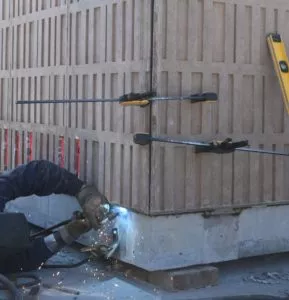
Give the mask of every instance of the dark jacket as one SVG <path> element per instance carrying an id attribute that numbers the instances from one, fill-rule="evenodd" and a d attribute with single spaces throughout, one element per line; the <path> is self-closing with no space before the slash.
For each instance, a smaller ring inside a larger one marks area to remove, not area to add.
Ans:
<path id="1" fill-rule="evenodd" d="M 32 195 L 43 196 L 54 194 L 65 194 L 75 196 L 80 190 L 83 184 L 83 182 L 75 175 L 51 162 L 43 160 L 36 161 L 32 161 L 24 165 L 19 166 L 11 171 L 0 174 L 0 210 L 2 213 L 7 202 L 18 198 Z M 43 263 L 53 255 L 47 248 L 44 242 L 43 238 L 38 238 L 33 241 L 31 248 L 5 259 L 5 261 L 2 261 L 0 256 L 0 273 L 11 273 L 19 271 L 27 271 L 36 269 Z"/>

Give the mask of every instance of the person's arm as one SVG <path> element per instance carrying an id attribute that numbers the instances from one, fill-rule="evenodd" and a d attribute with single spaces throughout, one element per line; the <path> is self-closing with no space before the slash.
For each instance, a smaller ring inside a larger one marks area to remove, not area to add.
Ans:
<path id="1" fill-rule="evenodd" d="M 43 265 L 50 258 L 66 246 L 70 245 L 70 244 L 76 240 L 83 234 L 87 233 L 91 228 L 90 224 L 87 220 L 83 219 L 84 220 L 74 220 L 67 224 L 61 227 L 60 229 L 45 237 L 39 237 L 32 239 L 31 244 L 28 248 L 15 253 L 15 251 L 3 259 L 2 260 L 0 256 L 0 272 L 5 274 L 10 273 L 16 273 L 22 271 L 27 272 L 35 270 Z"/>
<path id="2" fill-rule="evenodd" d="M 75 196 L 79 193 L 84 184 L 77 176 L 53 163 L 45 160 L 35 160 L 16 168 L 9 172 L 0 175 L 0 211 L 3 211 L 6 203 L 17 198 L 33 195 L 42 196 L 46 196 L 52 194 L 63 194 Z"/>
<path id="3" fill-rule="evenodd" d="M 101 194 L 95 186 L 87 185 L 75 175 L 67 170 L 62 168 L 51 162 L 44 160 L 36 160 L 18 167 L 9 172 L 0 174 L 0 211 L 3 211 L 7 202 L 18 198 L 32 195 L 43 196 L 54 194 L 64 194 L 72 196 L 75 196 L 80 205 L 83 210 L 85 216 L 90 222 L 94 229 L 98 229 L 101 223 L 102 215 L 100 208 L 101 204 L 105 204 L 109 203 L 105 196 Z"/>

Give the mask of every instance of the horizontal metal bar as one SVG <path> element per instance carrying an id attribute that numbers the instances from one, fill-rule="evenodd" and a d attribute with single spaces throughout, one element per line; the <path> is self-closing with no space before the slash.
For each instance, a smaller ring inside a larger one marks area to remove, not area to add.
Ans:
<path id="1" fill-rule="evenodd" d="M 103 102 L 119 102 L 119 99 L 113 98 L 115 99 L 70 99 L 52 100 L 20 100 L 15 103 L 17 104 L 57 104 L 61 104 L 84 103 Z"/>
<path id="2" fill-rule="evenodd" d="M 289 156 L 289 153 L 287 153 L 276 151 L 264 150 L 260 149 L 248 148 L 237 148 L 234 150 L 239 151 L 249 152 L 256 153 L 265 154 L 269 154 L 281 156 Z"/>
<path id="3" fill-rule="evenodd" d="M 151 136 L 150 139 L 152 141 L 168 143 L 179 144 L 187 145 L 192 146 L 200 146 L 208 147 L 212 146 L 208 143 L 192 141 L 175 139 L 168 137 Z M 289 153 L 282 152 L 276 151 L 266 150 L 251 148 L 246 148 L 236 148 L 235 151 L 251 152 L 253 153 L 266 154 L 282 156 L 289 156 Z"/>
<path id="4" fill-rule="evenodd" d="M 188 145 L 195 146 L 212 146 L 208 143 L 200 142 L 195 141 L 181 140 L 168 137 L 151 136 L 150 139 L 151 141 L 167 143 L 178 144 Z"/>
<path id="5" fill-rule="evenodd" d="M 120 102 L 120 98 L 94 98 L 92 99 L 70 99 L 48 100 L 20 100 L 15 103 L 18 104 L 30 104 L 28 105 L 37 104 L 62 104 L 83 103 L 101 103 L 112 102 L 110 103 L 116 102 Z M 199 95 L 178 96 L 168 97 L 151 97 L 138 99 L 134 99 L 125 101 L 125 102 L 130 103 L 129 102 L 146 100 L 153 101 L 175 101 L 192 100 L 199 101 L 204 100 L 205 96 L 201 94 Z M 206 101 L 210 101 L 209 99 Z"/>

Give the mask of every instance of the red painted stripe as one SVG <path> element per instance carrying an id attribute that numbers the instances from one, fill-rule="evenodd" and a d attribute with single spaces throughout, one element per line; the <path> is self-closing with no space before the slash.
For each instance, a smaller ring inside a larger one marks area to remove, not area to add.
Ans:
<path id="1" fill-rule="evenodd" d="M 20 162 L 20 135 L 18 131 L 16 131 L 15 134 L 15 166 L 18 166 Z"/>
<path id="2" fill-rule="evenodd" d="M 80 140 L 79 138 L 75 138 L 75 173 L 79 178 L 80 174 Z"/>
<path id="3" fill-rule="evenodd" d="M 27 155 L 27 162 L 28 162 L 32 161 L 32 157 L 33 159 L 32 154 L 33 154 L 32 151 L 33 140 L 33 136 L 32 132 L 28 132 L 27 137 L 27 147 L 26 149 L 27 153 L 26 151 Z"/>
<path id="4" fill-rule="evenodd" d="M 60 136 L 59 139 L 58 155 L 58 165 L 63 168 L 64 168 L 64 137 L 62 136 Z"/>
<path id="5" fill-rule="evenodd" d="M 9 165 L 9 154 L 8 150 L 9 146 L 8 148 L 9 140 L 9 133 L 8 129 L 4 129 L 4 170 L 7 170 Z"/>

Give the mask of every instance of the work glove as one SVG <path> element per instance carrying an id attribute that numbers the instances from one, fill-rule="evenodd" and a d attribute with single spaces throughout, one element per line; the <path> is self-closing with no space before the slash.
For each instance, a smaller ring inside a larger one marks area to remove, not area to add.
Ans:
<path id="1" fill-rule="evenodd" d="M 89 185 L 84 185 L 79 192 L 76 197 L 79 203 L 82 208 L 84 216 L 87 218 L 90 223 L 91 227 L 97 230 L 101 227 L 101 223 L 105 217 L 104 205 L 108 205 L 109 207 L 109 203 L 107 199 L 101 194 L 99 192 L 96 188 L 96 187 Z"/>
<path id="2" fill-rule="evenodd" d="M 63 241 L 68 245 L 75 241 L 76 240 L 82 235 L 86 233 L 92 229 L 90 222 L 86 219 L 78 219 L 70 222 L 62 227 L 59 231 L 59 233 Z"/>

